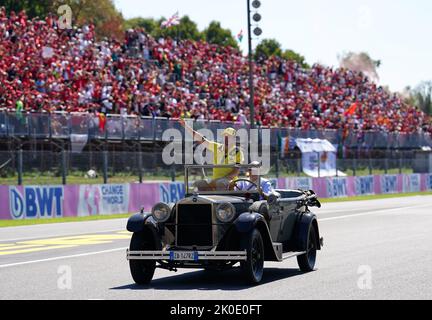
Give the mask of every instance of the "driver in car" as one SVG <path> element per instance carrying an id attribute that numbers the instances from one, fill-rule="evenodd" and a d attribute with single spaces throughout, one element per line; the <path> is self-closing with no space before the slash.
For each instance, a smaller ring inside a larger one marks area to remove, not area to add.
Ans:
<path id="1" fill-rule="evenodd" d="M 237 191 L 253 191 L 257 190 L 258 184 L 265 198 L 268 198 L 270 195 L 276 193 L 270 181 L 266 179 L 262 178 L 260 180 L 260 170 L 259 168 L 261 164 L 257 161 L 255 161 L 249 164 L 254 167 L 249 169 L 248 174 L 250 182 L 245 179 L 239 181 L 233 180 L 230 184 L 230 189 Z"/>
<path id="2" fill-rule="evenodd" d="M 242 164 L 244 161 L 244 154 L 242 150 L 234 144 L 230 144 L 231 140 L 229 139 L 235 139 L 237 134 L 236 130 L 232 128 L 225 129 L 222 135 L 224 139 L 224 144 L 219 143 L 209 140 L 199 133 L 195 131 L 187 125 L 183 119 L 178 120 L 181 125 L 193 135 L 194 141 L 201 143 L 209 152 L 213 153 L 213 164 L 218 165 L 229 165 Z M 229 189 L 230 182 L 237 179 L 240 171 L 238 168 L 213 168 L 213 174 L 212 181 L 208 182 L 204 180 L 202 181 L 197 181 L 195 184 L 199 191 L 225 191 Z"/>

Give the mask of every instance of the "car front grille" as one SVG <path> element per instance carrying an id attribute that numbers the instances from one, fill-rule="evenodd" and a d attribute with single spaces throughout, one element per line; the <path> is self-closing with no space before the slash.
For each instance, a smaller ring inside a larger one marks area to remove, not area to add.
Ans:
<path id="1" fill-rule="evenodd" d="M 211 204 L 179 204 L 177 212 L 177 246 L 195 246 L 199 247 L 208 246 L 213 246 L 212 217 L 212 208 Z"/>

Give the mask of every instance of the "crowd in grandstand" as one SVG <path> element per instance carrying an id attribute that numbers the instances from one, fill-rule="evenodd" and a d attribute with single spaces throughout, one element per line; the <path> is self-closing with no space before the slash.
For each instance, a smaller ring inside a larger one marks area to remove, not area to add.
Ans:
<path id="1" fill-rule="evenodd" d="M 58 27 L 56 19 L 49 15 L 45 20 L 29 19 L 24 12 L 6 14 L 5 9 L 0 9 L 0 108 L 33 112 L 51 112 L 55 111 L 130 114 L 157 117 L 207 119 L 248 123 L 249 113 L 248 62 L 241 52 L 233 48 L 186 40 L 178 41 L 174 39 L 154 39 L 141 29 L 128 30 L 122 42 L 111 39 L 96 40 L 93 26 L 63 30 Z M 317 64 L 309 69 L 304 69 L 295 62 L 274 57 L 256 62 L 254 75 L 256 116 L 258 124 L 266 126 L 278 126 L 308 129 L 346 129 L 377 130 L 405 132 L 432 131 L 430 119 L 421 111 L 405 103 L 399 95 L 390 93 L 367 79 L 364 75 L 344 69 L 329 68 Z"/>

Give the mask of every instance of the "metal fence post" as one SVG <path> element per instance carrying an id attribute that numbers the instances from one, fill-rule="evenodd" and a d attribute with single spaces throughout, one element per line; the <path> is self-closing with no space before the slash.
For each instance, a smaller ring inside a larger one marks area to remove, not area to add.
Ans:
<path id="1" fill-rule="evenodd" d="M 10 134 L 9 121 L 9 113 L 7 112 L 5 112 L 5 119 L 6 131 L 6 135 L 8 138 Z"/>
<path id="2" fill-rule="evenodd" d="M 108 182 L 108 153 L 105 149 L 105 151 L 103 151 L 103 178 L 104 184 L 107 184 Z"/>
<path id="3" fill-rule="evenodd" d="M 372 160 L 370 152 L 369 153 L 368 165 L 369 169 L 369 175 L 372 175 L 373 173 L 372 164 Z"/>
<path id="4" fill-rule="evenodd" d="M 400 152 L 399 157 L 399 174 L 402 174 L 402 155 Z"/>
<path id="5" fill-rule="evenodd" d="M 17 165 L 18 177 L 18 184 L 20 187 L 23 183 L 23 151 L 21 148 L 18 152 L 18 161 Z"/>
<path id="6" fill-rule="evenodd" d="M 356 176 L 357 166 L 357 160 L 356 156 L 353 160 L 353 176 Z"/>
<path id="7" fill-rule="evenodd" d="M 27 125 L 27 131 L 28 137 L 33 138 L 35 138 L 35 134 L 32 134 L 33 123 L 33 119 L 34 119 L 31 113 L 27 113 L 26 115 Z"/>
<path id="8" fill-rule="evenodd" d="M 338 168 L 338 157 L 336 156 L 335 166 L 336 176 L 337 177 L 339 177 Z"/>
<path id="9" fill-rule="evenodd" d="M 389 167 L 387 155 L 386 154 L 385 163 L 385 174 L 388 174 L 388 167 Z"/>
<path id="10" fill-rule="evenodd" d="M 172 165 L 171 168 L 171 181 L 174 182 L 176 181 L 176 174 L 175 165 Z"/>
<path id="11" fill-rule="evenodd" d="M 61 154 L 62 158 L 62 184 L 65 185 L 67 184 L 67 166 L 66 155 L 66 151 L 63 149 Z"/>
<path id="12" fill-rule="evenodd" d="M 280 169 L 279 162 L 281 155 L 280 145 L 280 141 L 282 141 L 281 136 L 282 136 L 279 129 L 277 134 L 276 151 L 276 161 L 275 165 L 276 173 L 276 178 L 279 178 L 280 174 Z"/>
<path id="13" fill-rule="evenodd" d="M 50 113 L 48 113 L 48 131 L 49 139 L 52 139 L 52 114 Z"/>
<path id="14" fill-rule="evenodd" d="M 297 159 L 297 177 L 300 177 L 301 171 L 301 158 Z"/>
<path id="15" fill-rule="evenodd" d="M 141 143 L 139 146 L 138 159 L 139 181 L 140 184 L 144 183 L 143 182 L 143 177 L 142 162 L 142 158 Z"/>

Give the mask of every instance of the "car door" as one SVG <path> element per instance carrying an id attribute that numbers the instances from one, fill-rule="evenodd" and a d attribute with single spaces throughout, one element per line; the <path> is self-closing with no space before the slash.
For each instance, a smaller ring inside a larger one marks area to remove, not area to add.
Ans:
<path id="1" fill-rule="evenodd" d="M 274 205 L 269 206 L 269 215 L 270 219 L 269 224 L 269 228 L 273 243 L 274 242 L 278 242 L 278 240 L 281 228 L 283 216 L 283 214 L 280 210 L 280 205 L 276 204 Z"/>
<path id="2" fill-rule="evenodd" d="M 291 235 L 295 225 L 297 205 L 297 201 L 283 200 L 279 202 L 279 214 L 280 218 L 279 223 L 280 223 L 279 230 L 277 238 L 275 238 L 278 242 L 282 243 L 286 241 L 290 240 Z"/>

